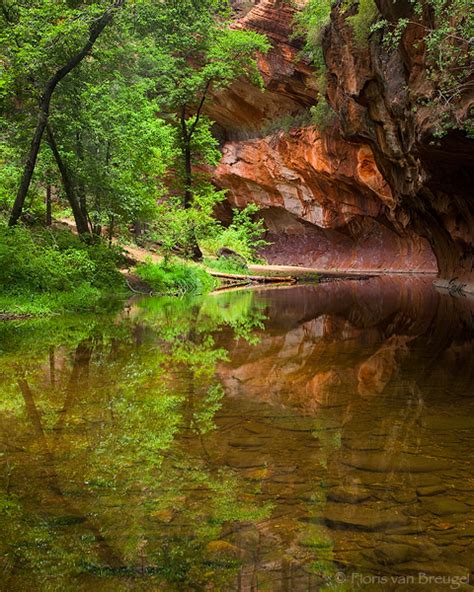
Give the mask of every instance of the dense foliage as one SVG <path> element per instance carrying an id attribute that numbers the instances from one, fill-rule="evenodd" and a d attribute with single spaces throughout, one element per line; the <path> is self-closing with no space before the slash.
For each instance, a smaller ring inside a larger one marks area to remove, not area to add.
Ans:
<path id="1" fill-rule="evenodd" d="M 90 310 L 106 305 L 104 298 L 104 292 L 118 294 L 125 292 L 123 277 L 117 269 L 121 257 L 118 251 L 103 244 L 87 244 L 66 230 L 62 231 L 36 230 L 32 232 L 22 227 L 8 228 L 1 224 L 0 229 L 0 284 L 2 288 L 0 299 L 0 312 L 7 310 L 19 313 L 30 312 L 48 312 L 59 309 Z"/>
<path id="2" fill-rule="evenodd" d="M 22 0 L 2 2 L 0 13 L 0 217 L 9 218 L 11 227 L 21 221 L 49 226 L 54 218 L 73 217 L 79 234 L 88 243 L 102 244 L 100 237 L 108 238 L 109 242 L 125 240 L 152 241 L 168 261 L 172 255 L 201 258 L 201 243 L 209 238 L 215 246 L 232 238 L 231 248 L 241 248 L 246 257 L 256 251 L 249 244 L 256 232 L 241 231 L 238 245 L 234 231 L 225 230 L 214 218 L 215 205 L 226 197 L 211 185 L 208 171 L 220 158 L 217 140 L 213 136 L 213 121 L 204 113 L 208 97 L 227 88 L 239 76 L 261 85 L 255 52 L 266 52 L 269 43 L 260 35 L 230 28 L 230 3 L 226 0 L 177 0 L 171 3 L 154 0 L 99 0 L 91 1 Z M 49 285 L 44 284 L 44 274 L 39 274 L 29 287 L 33 290 L 57 289 L 54 272 Z M 53 266 L 62 267 L 60 257 L 72 257 L 73 246 L 67 255 L 55 253 Z M 84 272 L 83 281 L 89 282 L 86 267 L 77 264 L 77 276 Z M 83 257 L 84 249 L 79 246 L 76 257 Z"/>
<path id="3" fill-rule="evenodd" d="M 26 1 L 6 6 L 1 13 L 2 84 L 0 94 L 5 133 L 2 137 L 2 158 L 8 166 L 2 179 L 4 208 L 11 204 L 31 137 L 36 132 L 41 118 L 46 120 L 32 192 L 41 190 L 46 181 L 62 187 L 68 200 L 80 204 L 86 231 L 100 230 L 101 225 L 150 219 L 167 170 L 174 171 L 172 189 L 182 194 L 185 205 L 192 205 L 193 191 L 192 165 L 216 163 L 215 143 L 209 131 L 211 123 L 203 115 L 202 110 L 209 93 L 221 91 L 239 76 L 247 76 L 258 84 L 260 80 L 254 57 L 256 50 L 265 51 L 268 43 L 256 33 L 228 29 L 229 7 L 224 0 L 206 0 L 199 3 L 189 0 L 167 3 L 145 0 L 128 4 L 120 2 L 80 2 L 59 4 L 54 1 Z M 107 13 L 110 19 L 88 53 L 57 82 L 47 109 L 42 107 L 44 90 L 63 67 L 80 55 L 100 18 Z M 75 213 L 76 221 L 80 224 L 81 210 Z"/>

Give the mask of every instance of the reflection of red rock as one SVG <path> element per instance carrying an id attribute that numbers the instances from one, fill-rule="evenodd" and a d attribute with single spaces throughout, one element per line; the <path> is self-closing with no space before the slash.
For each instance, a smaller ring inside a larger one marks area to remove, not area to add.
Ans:
<path id="1" fill-rule="evenodd" d="M 381 348 L 366 361 L 360 365 L 357 376 L 358 384 L 358 391 L 361 396 L 365 396 L 382 393 L 385 387 L 392 377 L 397 369 L 400 357 L 408 353 L 407 343 L 411 338 L 407 336 L 393 336 L 383 344 Z"/>
<path id="2" fill-rule="evenodd" d="M 407 355 L 413 341 L 431 331 L 435 343 L 451 342 L 455 334 L 450 332 L 456 327 L 464 327 L 457 320 L 462 313 L 455 308 L 465 300 L 442 297 L 433 289 L 429 278 L 411 278 L 404 276 L 378 277 L 363 282 L 351 281 L 265 291 L 266 312 L 271 320 L 260 336 L 260 341 L 257 347 L 238 341 L 230 350 L 230 362 L 221 365 L 219 375 L 228 396 L 256 400 L 278 406 L 297 408 L 303 414 L 316 415 L 321 408 L 335 408 L 343 412 L 360 398 L 381 393 L 396 377 L 400 366 L 406 367 L 410 360 Z M 468 307 L 464 313 L 466 327 L 472 310 Z"/>
<path id="3" fill-rule="evenodd" d="M 341 385 L 342 381 L 337 371 L 333 369 L 328 371 L 315 374 L 313 378 L 307 383 L 305 391 L 304 391 L 308 400 L 306 403 L 306 407 L 315 411 L 316 411 L 319 406 L 323 406 L 334 402 L 330 400 L 331 396 L 331 388 L 337 386 Z M 291 397 L 289 401 L 294 402 L 295 398 Z"/>

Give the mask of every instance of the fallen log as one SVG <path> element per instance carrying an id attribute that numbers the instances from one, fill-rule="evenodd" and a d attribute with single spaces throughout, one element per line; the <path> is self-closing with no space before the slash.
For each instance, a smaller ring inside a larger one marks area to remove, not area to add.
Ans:
<path id="1" fill-rule="evenodd" d="M 297 281 L 295 277 L 291 276 L 267 276 L 257 275 L 235 274 L 229 274 L 208 270 L 209 274 L 213 276 L 221 279 L 236 280 L 241 280 L 249 282 L 268 283 L 280 283 L 284 282 L 293 284 Z"/>

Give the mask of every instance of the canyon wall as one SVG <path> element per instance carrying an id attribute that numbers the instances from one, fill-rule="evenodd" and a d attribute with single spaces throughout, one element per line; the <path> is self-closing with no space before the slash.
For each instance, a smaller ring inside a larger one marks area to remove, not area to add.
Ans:
<path id="1" fill-rule="evenodd" d="M 272 49 L 258 60 L 265 85 L 263 92 L 242 80 L 229 90 L 214 98 L 207 111 L 217 123 L 224 157 L 214 173 L 215 185 L 228 189 L 228 205 L 242 207 L 251 201 L 259 204 L 268 229 L 269 245 L 263 253 L 270 263 L 305 265 L 323 269 L 334 269 L 439 272 L 441 278 L 467 284 L 474 281 L 472 266 L 473 225 L 471 188 L 474 181 L 474 154 L 471 141 L 457 130 L 436 141 L 432 136 L 433 120 L 438 114 L 412 108 L 429 84 L 423 62 L 422 28 L 407 29 L 399 50 L 387 52 L 376 37 L 363 47 L 354 42 L 352 29 L 336 6 L 322 40 L 328 76 L 327 97 L 337 116 L 334 122 L 322 132 L 310 124 L 309 109 L 317 102 L 318 78 L 312 67 L 301 59 L 301 42 L 294 37 L 294 7 L 280 0 L 257 0 L 242 10 L 234 26 L 264 32 L 272 43 Z M 383 17 L 393 20 L 404 14 L 392 14 L 393 2 L 377 4 Z M 472 97 L 466 96 L 459 109 L 466 113 L 472 103 Z"/>

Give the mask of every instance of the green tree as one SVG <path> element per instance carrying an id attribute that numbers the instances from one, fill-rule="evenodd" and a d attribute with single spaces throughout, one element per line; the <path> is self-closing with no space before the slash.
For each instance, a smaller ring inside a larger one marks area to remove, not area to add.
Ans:
<path id="1" fill-rule="evenodd" d="M 163 112 L 173 114 L 172 120 L 177 127 L 179 146 L 181 156 L 179 165 L 181 182 L 182 206 L 187 210 L 192 209 L 195 195 L 202 190 L 194 176 L 195 166 L 216 164 L 216 143 L 210 133 L 211 122 L 204 115 L 206 101 L 211 95 L 227 88 L 239 77 L 245 77 L 258 85 L 262 84 L 255 53 L 268 51 L 269 44 L 265 38 L 254 32 L 236 30 L 229 27 L 229 3 L 225 0 L 204 0 L 198 3 L 193 0 L 181 0 L 172 3 L 165 3 L 162 8 L 148 24 L 153 26 L 160 36 L 155 40 L 160 62 L 157 82 L 158 96 Z M 196 237 L 195 229 L 191 228 L 190 233 L 191 252 L 195 259 L 202 258 Z"/>
<path id="2" fill-rule="evenodd" d="M 175 156 L 175 134 L 173 128 L 157 116 L 158 108 L 156 100 L 150 98 L 151 81 L 134 73 L 113 72 L 114 78 L 97 79 L 93 71 L 81 71 L 77 77 L 72 77 L 63 90 L 61 105 L 51 118 L 51 126 L 55 131 L 58 148 L 67 167 L 67 172 L 75 197 L 95 234 L 100 235 L 103 227 L 107 226 L 110 239 L 119 225 L 123 226 L 139 220 L 152 220 L 157 212 L 157 200 L 164 191 L 164 177 Z"/>
<path id="3" fill-rule="evenodd" d="M 30 90 L 37 101 L 36 114 L 36 123 L 10 218 L 10 225 L 16 224 L 21 214 L 35 168 L 42 139 L 47 127 L 52 99 L 58 85 L 65 78 L 89 55 L 97 40 L 112 20 L 115 12 L 123 6 L 125 0 L 118 0 L 103 2 L 62 4 L 59 11 L 57 2 L 50 1 L 28 1 L 11 4 L 2 3 L 1 22 L 3 32 L 1 37 L 0 44 L 7 57 L 7 78 L 2 84 L 2 94 L 8 91 L 8 87 L 18 88 L 18 84 L 28 81 Z M 78 229 L 79 233 L 87 233 L 89 229 L 87 222 L 77 210 Z"/>

